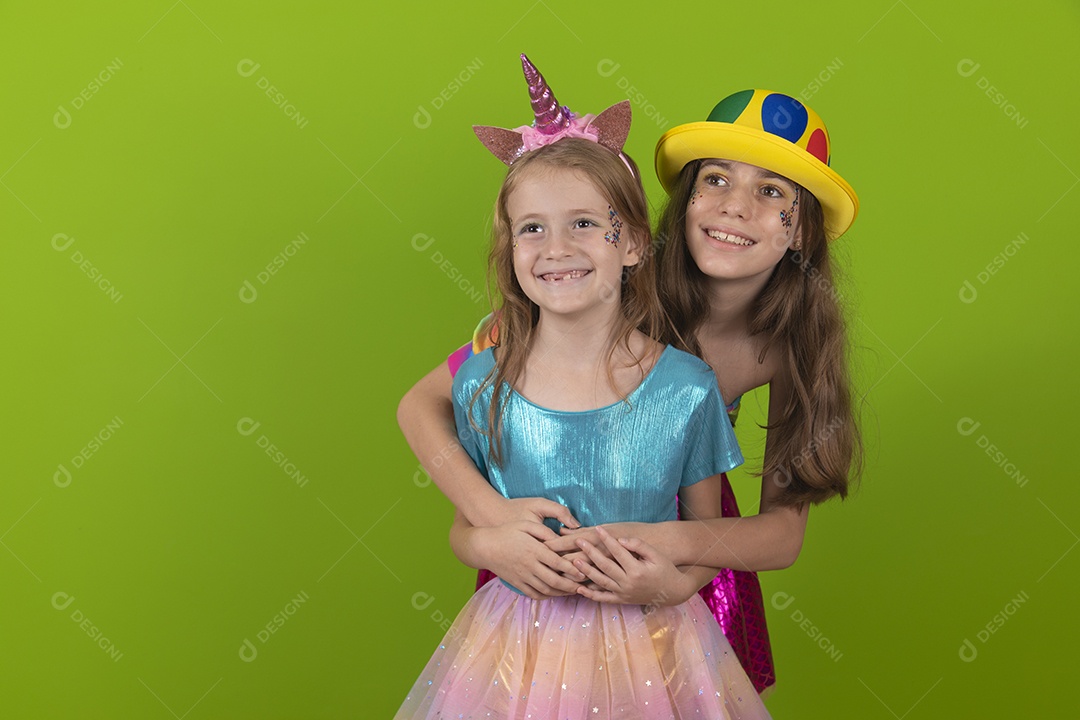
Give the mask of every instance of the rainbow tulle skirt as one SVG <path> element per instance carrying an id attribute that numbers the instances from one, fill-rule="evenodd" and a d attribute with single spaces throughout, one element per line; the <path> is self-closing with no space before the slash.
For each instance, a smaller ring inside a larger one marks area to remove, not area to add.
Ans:
<path id="1" fill-rule="evenodd" d="M 678 606 L 617 605 L 597 603 L 578 596 L 533 601 L 497 580 L 487 583 L 466 604 L 417 680 L 395 718 L 493 718 L 511 720 L 571 718 L 604 720 L 710 718 L 769 718 L 768 713 L 706 604 L 698 595 Z"/>

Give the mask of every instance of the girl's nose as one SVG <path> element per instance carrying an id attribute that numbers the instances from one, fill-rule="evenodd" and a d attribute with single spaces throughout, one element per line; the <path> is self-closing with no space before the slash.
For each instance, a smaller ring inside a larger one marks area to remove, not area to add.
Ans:
<path id="1" fill-rule="evenodd" d="M 733 187 L 724 192 L 720 193 L 716 205 L 717 209 L 722 213 L 729 216 L 745 219 L 749 217 L 751 213 L 752 203 L 748 189 L 737 187 Z"/>
<path id="2" fill-rule="evenodd" d="M 549 233 L 544 249 L 546 258 L 552 259 L 565 257 L 571 254 L 573 242 L 570 231 L 565 228 L 553 228 Z"/>

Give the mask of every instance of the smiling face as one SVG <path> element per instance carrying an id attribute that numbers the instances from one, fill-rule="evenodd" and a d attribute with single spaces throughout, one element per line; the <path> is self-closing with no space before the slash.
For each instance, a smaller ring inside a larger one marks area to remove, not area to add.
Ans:
<path id="1" fill-rule="evenodd" d="M 577 319 L 614 317 L 618 313 L 623 268 L 637 264 L 640 259 L 637 240 L 624 228 L 617 212 L 582 173 L 565 168 L 536 166 L 519 178 L 506 200 L 515 276 L 525 294 L 544 312 L 572 316 Z"/>
<path id="2" fill-rule="evenodd" d="M 697 175 L 686 215 L 686 233 L 688 250 L 701 271 L 710 278 L 721 280 L 760 280 L 763 284 L 789 247 L 797 246 L 799 237 L 798 209 L 799 187 L 789 180 L 756 166 L 735 161 L 704 160 Z"/>

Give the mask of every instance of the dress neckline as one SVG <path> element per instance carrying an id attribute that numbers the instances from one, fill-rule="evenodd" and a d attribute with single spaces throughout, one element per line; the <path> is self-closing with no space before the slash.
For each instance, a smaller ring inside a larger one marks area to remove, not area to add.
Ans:
<path id="1" fill-rule="evenodd" d="M 511 394 L 531 407 L 549 414 L 566 415 L 570 416 L 604 412 L 630 402 L 640 393 L 665 359 L 674 348 L 670 345 L 666 345 L 657 359 L 653 366 L 637 386 L 627 394 L 625 400 L 620 399 L 610 404 L 595 408 L 583 410 L 560 410 L 546 407 L 531 401 L 511 386 Z M 491 359 L 494 365 L 494 354 Z"/>

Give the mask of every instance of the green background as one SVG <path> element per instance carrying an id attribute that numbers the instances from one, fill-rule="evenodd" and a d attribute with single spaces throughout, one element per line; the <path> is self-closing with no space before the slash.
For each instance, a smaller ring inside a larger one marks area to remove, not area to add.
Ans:
<path id="1" fill-rule="evenodd" d="M 1080 154 L 1077 133 L 1080 14 L 1075 3 L 1029 1 L 1009 6 L 901 0 L 837 6 L 803 3 L 628 4 L 544 0 L 456 7 L 440 3 L 386 3 L 363 9 L 325 2 L 243 4 L 164 0 L 88 6 L 4 3 L 0 25 L 3 125 L 0 141 L 4 451 L 0 456 L 1 713 L 4 717 L 389 718 L 470 592 L 472 578 L 446 546 L 451 507 L 420 471 L 393 417 L 402 392 L 464 340 L 485 310 L 484 248 L 502 168 L 472 137 L 471 123 L 513 126 L 529 121 L 517 54 L 528 51 L 566 105 L 595 112 L 630 95 L 636 118 L 627 149 L 647 168 L 662 130 L 704 117 L 722 96 L 755 85 L 803 95 L 830 125 L 835 168 L 859 191 L 863 213 L 836 249 L 843 265 L 868 452 L 866 476 L 854 497 L 813 510 L 802 556 L 791 569 L 761 574 L 780 683 L 767 704 L 777 718 L 1061 717 L 1077 705 L 1074 694 L 1080 491 L 1072 477 L 1077 335 L 1074 283 Z M 764 395 L 747 398 L 738 433 L 752 464 L 761 456 Z M 754 480 L 735 478 L 743 505 L 753 508 Z M 646 188 L 657 209 L 663 196 L 650 172 Z"/>

